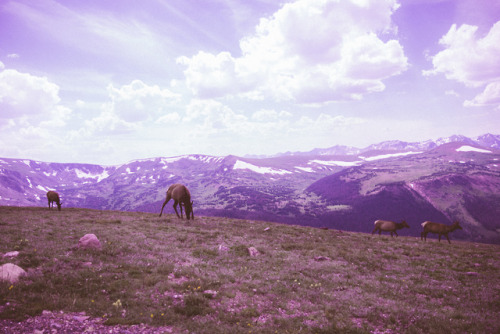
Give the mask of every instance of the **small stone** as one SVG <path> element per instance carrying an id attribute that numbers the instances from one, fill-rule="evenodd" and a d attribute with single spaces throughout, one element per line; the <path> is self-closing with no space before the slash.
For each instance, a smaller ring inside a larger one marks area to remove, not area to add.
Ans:
<path id="1" fill-rule="evenodd" d="M 218 246 L 219 253 L 220 252 L 228 252 L 229 250 L 230 249 L 226 246 L 221 244 L 221 245 Z"/>
<path id="2" fill-rule="evenodd" d="M 314 257 L 314 260 L 319 262 L 321 261 L 325 261 L 332 260 L 328 257 L 324 256 L 316 256 L 318 257 Z"/>
<path id="3" fill-rule="evenodd" d="M 211 290 L 205 290 L 203 293 L 206 295 L 211 296 L 209 297 L 214 298 L 216 295 L 217 297 L 217 291 Z"/>
<path id="4" fill-rule="evenodd" d="M 82 322 L 89 319 L 91 317 L 89 316 L 73 316 L 73 319 L 78 320 L 76 321 Z"/>
<path id="5" fill-rule="evenodd" d="M 17 257 L 19 255 L 19 251 L 12 251 L 7 253 L 6 253 L 2 256 L 5 257 Z"/>
<path id="6" fill-rule="evenodd" d="M 466 275 L 471 276 L 477 276 L 480 275 L 476 272 L 467 272 Z"/>
<path id="7" fill-rule="evenodd" d="M 248 250 L 249 254 L 251 257 L 255 257 L 261 254 L 259 252 L 255 247 L 249 247 Z"/>

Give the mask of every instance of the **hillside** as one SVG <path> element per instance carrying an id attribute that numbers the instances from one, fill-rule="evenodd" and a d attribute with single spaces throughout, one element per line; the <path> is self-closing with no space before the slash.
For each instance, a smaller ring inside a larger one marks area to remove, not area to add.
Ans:
<path id="1" fill-rule="evenodd" d="M 0 159 L 0 205 L 17 206 L 47 206 L 45 195 L 48 190 L 57 190 L 61 195 L 64 208 L 75 207 L 108 210 L 159 212 L 168 186 L 174 183 L 185 183 L 193 195 L 195 215 L 203 215 L 262 220 L 300 225 L 369 232 L 375 219 L 406 220 L 413 227 L 404 234 L 418 236 L 421 221 L 430 220 L 449 222 L 459 220 L 465 228 L 454 236 L 458 239 L 500 244 L 500 222 L 497 218 L 499 212 L 500 174 L 498 145 L 500 136 L 485 135 L 474 139 L 458 136 L 419 143 L 409 143 L 398 141 L 383 142 L 361 149 L 338 147 L 301 154 L 293 154 L 264 158 L 248 158 L 232 156 L 220 157 L 196 155 L 138 160 L 115 166 L 55 163 L 16 159 Z M 173 212 L 170 203 L 166 208 L 167 212 Z"/>
<path id="2" fill-rule="evenodd" d="M 366 223 L 378 219 L 407 220 L 411 227 L 406 235 L 419 236 L 421 231 L 420 223 L 428 220 L 449 223 L 459 220 L 464 228 L 454 236 L 458 239 L 499 243 L 500 222 L 498 218 L 500 214 L 500 154 L 459 143 L 445 144 L 427 152 L 395 159 L 386 159 L 349 168 L 315 182 L 306 190 L 325 199 L 330 211 L 323 211 L 321 219 L 327 226 L 355 231 L 367 231 Z"/>
<path id="3" fill-rule="evenodd" d="M 223 333 L 336 333 L 459 333 L 470 332 L 493 333 L 499 331 L 500 293 L 500 249 L 498 245 L 480 244 L 452 240 L 452 245 L 432 239 L 422 243 L 419 238 L 382 236 L 244 220 L 198 216 L 194 221 L 179 220 L 170 215 L 161 218 L 151 213 L 68 209 L 59 212 L 45 208 L 0 207 L 0 255 L 13 251 L 20 251 L 17 257 L 0 256 L 0 265 L 9 262 L 20 265 L 28 274 L 17 283 L 0 283 L 0 332 L 71 331 L 105 333 L 114 325 L 115 331 Z M 76 247 L 80 238 L 87 233 L 94 233 L 101 242 L 102 250 L 85 250 Z M 255 247 L 253 257 L 248 251 Z"/>

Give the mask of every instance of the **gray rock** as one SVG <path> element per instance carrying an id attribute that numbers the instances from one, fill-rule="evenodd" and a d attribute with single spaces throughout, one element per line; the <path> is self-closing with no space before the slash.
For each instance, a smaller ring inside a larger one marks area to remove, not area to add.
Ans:
<path id="1" fill-rule="evenodd" d="M 19 279 L 22 276 L 26 275 L 26 272 L 20 267 L 14 264 L 10 263 L 3 264 L 5 265 L 0 266 L 0 280 L 7 281 L 8 281 L 12 284 L 16 283 Z"/>
<path id="2" fill-rule="evenodd" d="M 249 247 L 248 250 L 249 254 L 251 257 L 255 257 L 261 254 L 259 252 L 255 247 Z"/>
<path id="3" fill-rule="evenodd" d="M 102 248 L 100 242 L 97 237 L 93 234 L 86 234 L 79 240 L 78 244 L 78 248 L 85 249 L 96 249 L 100 250 Z"/>

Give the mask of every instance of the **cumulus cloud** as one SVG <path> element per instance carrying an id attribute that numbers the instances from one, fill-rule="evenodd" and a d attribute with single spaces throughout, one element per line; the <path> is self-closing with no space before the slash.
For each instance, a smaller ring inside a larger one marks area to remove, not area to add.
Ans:
<path id="1" fill-rule="evenodd" d="M 67 107 L 60 105 L 59 86 L 51 82 L 45 77 L 40 77 L 10 69 L 8 69 L 0 72 L 0 109 L 3 111 L 0 114 L 0 119 L 18 120 L 25 118 L 29 119 L 29 123 L 34 123 L 43 122 L 43 125 L 51 127 L 64 125 L 71 112 Z"/>
<path id="2" fill-rule="evenodd" d="M 475 87 L 484 88 L 484 91 L 471 100 L 465 102 L 464 106 L 500 105 L 500 64 L 498 60 L 500 59 L 500 22 L 498 20 L 484 37 L 480 38 L 477 34 L 478 27 L 465 24 L 458 27 L 454 24 L 447 33 L 440 40 L 440 44 L 446 48 L 432 57 L 433 69 L 422 73 L 425 75 L 431 75 L 443 73 L 447 79 L 453 80 L 464 84 L 469 87 Z"/>
<path id="3" fill-rule="evenodd" d="M 499 81 L 493 82 L 487 85 L 484 91 L 476 96 L 472 100 L 468 100 L 464 102 L 464 106 L 483 106 L 492 105 L 500 107 L 500 79 Z"/>
<path id="4" fill-rule="evenodd" d="M 144 123 L 149 121 L 154 122 L 161 119 L 166 121 L 171 113 L 170 108 L 180 99 L 180 95 L 174 93 L 168 89 L 159 87 L 158 85 L 148 85 L 140 80 L 134 80 L 128 85 L 124 85 L 118 88 L 110 84 L 107 89 L 109 100 L 101 105 L 101 112 L 98 116 L 86 121 L 84 127 L 78 132 L 83 135 L 88 136 L 96 134 L 126 134 L 140 129 Z"/>
<path id="5" fill-rule="evenodd" d="M 177 62 L 187 67 L 184 72 L 187 84 L 195 94 L 203 98 L 218 97 L 231 94 L 246 93 L 247 97 L 297 101 L 301 103 L 312 103 L 361 98 L 365 94 L 384 90 L 383 79 L 399 74 L 407 69 L 408 64 L 401 45 L 395 40 L 382 41 L 378 34 L 391 33 L 394 29 L 391 22 L 391 15 L 397 8 L 396 0 L 374 1 L 343 1 L 327 0 L 317 1 L 299 0 L 286 4 L 271 17 L 261 19 L 253 35 L 240 39 L 241 56 L 236 57 L 227 52 L 222 52 L 216 55 L 204 52 L 200 52 L 192 57 L 179 57 Z"/>
<path id="6" fill-rule="evenodd" d="M 111 107 L 117 116 L 127 122 L 140 122 L 165 113 L 168 111 L 168 107 L 174 102 L 180 99 L 180 96 L 167 89 L 162 89 L 157 85 L 149 86 L 140 80 L 133 80 L 131 84 L 116 88 L 111 84 L 108 88 L 108 93 L 111 99 Z"/>

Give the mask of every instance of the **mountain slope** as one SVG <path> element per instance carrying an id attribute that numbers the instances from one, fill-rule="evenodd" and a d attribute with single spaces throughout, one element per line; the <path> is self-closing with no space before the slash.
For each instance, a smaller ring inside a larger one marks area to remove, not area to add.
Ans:
<path id="1" fill-rule="evenodd" d="M 425 220 L 449 221 L 457 219 L 465 224 L 464 232 L 457 232 L 457 238 L 500 243 L 497 200 L 500 193 L 499 152 L 496 148 L 498 136 L 486 135 L 481 138 L 491 146 L 481 146 L 472 138 L 458 143 L 459 136 L 441 141 L 448 143 L 435 147 L 428 143 L 410 144 L 394 141 L 371 146 L 359 154 L 327 155 L 291 155 L 260 159 L 232 156 L 220 157 L 196 155 L 138 160 L 117 166 L 103 166 L 84 164 L 49 163 L 16 159 L 0 159 L 0 205 L 21 206 L 47 206 L 45 195 L 48 190 L 57 190 L 62 198 L 63 208 L 72 207 L 112 210 L 158 212 L 165 198 L 166 189 L 173 183 L 185 183 L 193 195 L 195 215 L 221 216 L 263 220 L 320 227 L 325 226 L 340 229 L 371 232 L 373 220 L 382 218 L 392 220 L 407 219 L 413 228 L 402 233 L 418 236 L 420 223 Z M 167 212 L 173 212 L 171 202 L 165 208 Z"/>
<path id="2" fill-rule="evenodd" d="M 454 232 L 455 238 L 499 243 L 500 224 L 496 218 L 500 212 L 498 207 L 500 190 L 500 155 L 498 151 L 488 150 L 459 143 L 449 143 L 425 153 L 369 163 L 347 169 L 317 181 L 305 190 L 326 199 L 330 211 L 323 210 L 320 220 L 328 226 L 338 226 L 349 230 L 368 231 L 375 219 L 407 220 L 411 227 L 409 231 L 401 232 L 407 235 L 419 236 L 421 230 L 420 223 L 427 220 L 449 223 L 458 219 L 462 224 L 464 231 Z"/>

